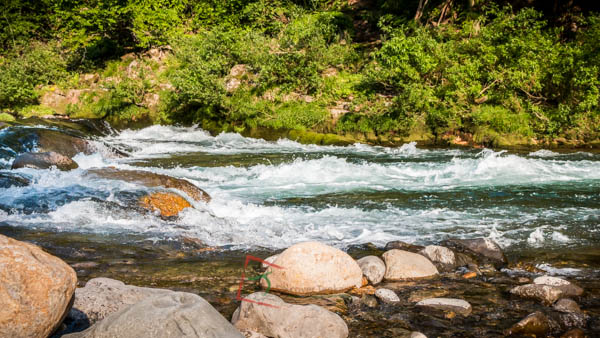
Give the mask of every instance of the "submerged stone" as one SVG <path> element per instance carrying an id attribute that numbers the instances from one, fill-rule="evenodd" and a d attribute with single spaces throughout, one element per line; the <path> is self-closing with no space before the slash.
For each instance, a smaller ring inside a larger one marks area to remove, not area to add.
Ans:
<path id="1" fill-rule="evenodd" d="M 378 288 L 375 292 L 375 297 L 376 297 L 385 303 L 390 303 L 399 302 L 400 300 L 396 293 L 393 291 L 389 289 L 382 288 Z"/>
<path id="2" fill-rule="evenodd" d="M 538 311 L 531 314 L 527 316 L 507 330 L 506 335 L 520 334 L 521 335 L 534 335 L 537 337 L 542 337 L 546 336 L 551 329 L 551 324 L 548 318 L 543 313 Z"/>
<path id="3" fill-rule="evenodd" d="M 488 238 L 477 238 L 473 239 L 451 239 L 443 242 L 445 246 L 467 253 L 469 253 L 479 258 L 480 263 L 484 263 L 488 261 L 493 264 L 497 268 L 501 267 L 507 264 L 507 260 L 500 246 L 494 241 Z"/>
<path id="4" fill-rule="evenodd" d="M 417 306 L 428 307 L 448 311 L 452 311 L 460 314 L 464 316 L 468 316 L 471 313 L 472 309 L 471 305 L 467 302 L 461 299 L 447 298 L 430 298 L 421 301 L 416 304 Z"/>
<path id="5" fill-rule="evenodd" d="M 563 292 L 563 296 L 568 297 L 577 297 L 582 295 L 584 291 L 582 288 L 568 281 L 561 278 L 550 276 L 541 276 L 534 279 L 533 283 L 537 285 L 547 285 L 555 287 L 559 289 Z"/>
<path id="6" fill-rule="evenodd" d="M 52 167 L 56 167 L 60 170 L 66 171 L 78 168 L 77 163 L 67 157 L 55 152 L 44 152 L 42 153 L 25 153 L 18 156 L 14 160 L 11 168 L 14 169 L 25 168 L 44 169 L 48 169 Z"/>
<path id="7" fill-rule="evenodd" d="M 563 292 L 559 289 L 553 286 L 546 285 L 532 284 L 528 284 L 511 288 L 510 293 L 521 297 L 534 299 L 542 302 L 547 305 L 551 305 L 556 301 L 563 296 Z"/>

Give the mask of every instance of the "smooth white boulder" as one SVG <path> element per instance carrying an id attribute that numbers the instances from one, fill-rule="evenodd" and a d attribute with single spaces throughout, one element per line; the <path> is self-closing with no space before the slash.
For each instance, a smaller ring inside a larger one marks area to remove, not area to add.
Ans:
<path id="1" fill-rule="evenodd" d="M 386 268 L 386 272 L 384 278 L 387 280 L 399 280 L 430 277 L 438 275 L 438 270 L 432 262 L 422 255 L 396 249 L 385 252 L 382 256 L 385 262 Z"/>

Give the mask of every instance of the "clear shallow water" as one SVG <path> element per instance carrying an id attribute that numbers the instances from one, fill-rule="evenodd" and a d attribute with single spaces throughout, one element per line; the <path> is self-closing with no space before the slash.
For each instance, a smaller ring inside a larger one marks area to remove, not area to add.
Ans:
<path id="1" fill-rule="evenodd" d="M 210 245 L 232 248 L 283 248 L 300 241 L 318 240 L 342 247 L 370 242 L 381 245 L 393 239 L 422 244 L 437 242 L 448 237 L 492 237 L 508 250 L 587 248 L 600 246 L 600 155 L 583 152 L 564 154 L 543 150 L 527 153 L 513 153 L 489 150 L 420 149 L 413 144 L 406 144 L 398 149 L 357 145 L 346 147 L 304 145 L 288 140 L 272 142 L 226 133 L 214 137 L 197 128 L 154 126 L 139 130 L 129 130 L 93 138 L 101 151 L 91 155 L 79 154 L 74 158 L 81 168 L 70 172 L 51 170 L 20 169 L 16 172 L 33 180 L 33 184 L 23 187 L 0 188 L 0 224 L 44 231 L 75 232 L 120 235 L 125 240 L 130 236 L 161 239 L 185 236 L 197 238 Z M 207 191 L 214 198 L 209 204 L 195 203 L 195 209 L 186 209 L 177 220 L 166 220 L 137 208 L 135 201 L 149 189 L 133 183 L 93 178 L 85 175 L 86 170 L 98 167 L 145 170 L 186 179 Z M 6 173 L 16 153 L 36 148 L 35 144 L 14 143 L 14 128 L 0 130 L 0 173 Z M 103 145 L 110 145 L 130 154 L 130 158 L 116 158 Z"/>

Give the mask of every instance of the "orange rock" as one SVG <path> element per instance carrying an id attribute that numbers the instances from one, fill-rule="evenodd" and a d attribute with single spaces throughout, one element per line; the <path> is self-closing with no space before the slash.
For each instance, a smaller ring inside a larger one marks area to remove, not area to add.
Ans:
<path id="1" fill-rule="evenodd" d="M 362 285 L 363 287 L 367 285 L 368 285 L 368 281 L 366 277 L 363 276 L 362 279 Z"/>
<path id="2" fill-rule="evenodd" d="M 142 197 L 140 200 L 140 204 L 145 208 L 154 211 L 159 211 L 161 215 L 165 217 L 176 216 L 184 209 L 192 206 L 189 202 L 179 195 L 174 193 L 168 192 L 158 192 Z"/>
<path id="3" fill-rule="evenodd" d="M 471 272 L 465 273 L 462 277 L 466 279 L 470 279 L 476 277 L 477 275 L 477 273 L 472 271 Z"/>
<path id="4" fill-rule="evenodd" d="M 47 337 L 59 326 L 71 307 L 71 303 L 77 283 L 77 277 L 75 271 L 68 265 L 60 259 L 45 252 L 37 246 L 0 235 L 0 337 Z"/>
<path id="5" fill-rule="evenodd" d="M 362 296 L 363 294 L 374 295 L 376 290 L 373 286 L 370 285 L 359 288 L 354 288 L 349 291 L 350 294 L 358 295 Z"/>

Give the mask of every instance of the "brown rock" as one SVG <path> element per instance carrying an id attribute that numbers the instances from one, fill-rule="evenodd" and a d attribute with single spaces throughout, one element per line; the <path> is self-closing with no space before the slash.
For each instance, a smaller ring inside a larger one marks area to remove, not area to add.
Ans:
<path id="1" fill-rule="evenodd" d="M 101 169 L 92 169 L 88 171 L 87 175 L 105 179 L 112 179 L 138 183 L 150 187 L 161 187 L 177 189 L 185 193 L 193 199 L 199 201 L 209 202 L 211 199 L 207 193 L 193 184 L 185 180 L 141 170 L 119 170 L 112 168 L 103 168 Z"/>
<path id="2" fill-rule="evenodd" d="M 582 312 L 579 306 L 574 300 L 566 298 L 562 299 L 561 299 L 554 304 L 553 308 L 557 311 L 565 313 L 582 313 Z"/>
<path id="3" fill-rule="evenodd" d="M 405 250 L 405 251 L 416 252 L 420 251 L 425 248 L 424 247 L 400 241 L 391 241 L 386 244 L 384 250 L 387 251 L 394 249 Z"/>
<path id="4" fill-rule="evenodd" d="M 145 196 L 140 199 L 140 203 L 143 207 L 152 211 L 159 211 L 162 216 L 166 217 L 177 216 L 182 210 L 192 206 L 189 202 L 179 195 L 174 193 L 168 192 L 157 192 Z"/>
<path id="5" fill-rule="evenodd" d="M 564 279 L 556 277 L 550 276 L 541 276 L 534 279 L 533 283 L 541 285 L 548 285 L 553 286 L 559 289 L 563 292 L 563 297 L 577 297 L 582 295 L 584 291 L 582 288 Z"/>
<path id="6" fill-rule="evenodd" d="M 406 251 L 394 249 L 393 250 L 387 251 L 382 256 L 385 262 L 386 268 L 386 272 L 384 278 L 387 280 L 399 280 L 430 277 L 438 274 L 437 268 L 424 256 Z"/>
<path id="7" fill-rule="evenodd" d="M 354 259 L 344 252 L 338 249 L 316 242 L 304 242 L 292 246 L 281 253 L 273 263 L 283 268 L 282 269 L 271 267 L 267 268 L 268 277 L 271 282 L 271 289 L 289 294 L 300 295 L 323 294 L 343 292 L 355 287 L 360 288 L 362 284 L 362 271 Z M 261 286 L 267 287 L 266 279 L 261 279 Z"/>
<path id="8" fill-rule="evenodd" d="M 38 147 L 41 152 L 55 152 L 68 157 L 72 157 L 79 153 L 83 153 L 89 155 L 97 151 L 96 147 L 89 143 L 87 140 L 62 133 L 54 130 L 43 129 L 36 131 L 37 137 Z"/>
<path id="9" fill-rule="evenodd" d="M 475 239 L 452 239 L 444 241 L 444 245 L 457 250 L 472 254 L 478 257 L 481 262 L 489 261 L 494 264 L 498 268 L 507 264 L 507 260 L 502 250 L 498 244 L 489 238 L 477 238 Z"/>
<path id="10" fill-rule="evenodd" d="M 547 317 L 543 313 L 538 311 L 529 315 L 514 325 L 508 330 L 507 329 L 506 335 L 520 334 L 521 335 L 534 335 L 537 337 L 544 337 L 551 330 L 551 326 Z"/>
<path id="11" fill-rule="evenodd" d="M 70 307 L 77 282 L 77 278 L 74 270 L 60 259 L 45 252 L 37 246 L 19 241 L 0 235 L 0 337 L 47 337 L 59 326 Z"/>
<path id="12" fill-rule="evenodd" d="M 58 153 L 52 152 L 45 152 L 41 153 L 25 153 L 18 156 L 14 160 L 11 169 L 25 168 L 48 169 L 54 166 L 60 170 L 66 171 L 78 168 L 78 164 L 71 159 Z"/>
<path id="13" fill-rule="evenodd" d="M 578 328 L 576 328 L 568 331 L 561 335 L 561 338 L 585 338 L 586 336 L 584 331 Z"/>

